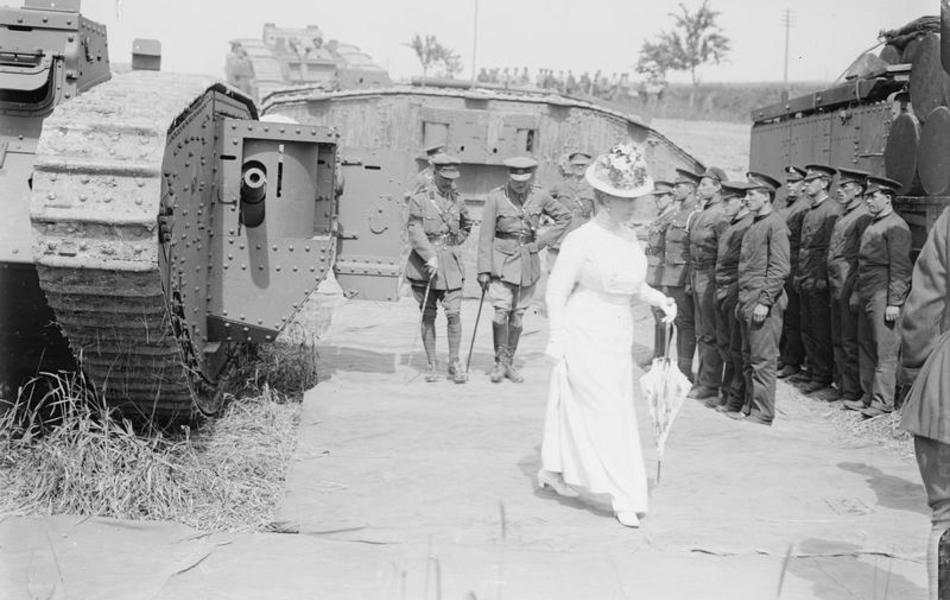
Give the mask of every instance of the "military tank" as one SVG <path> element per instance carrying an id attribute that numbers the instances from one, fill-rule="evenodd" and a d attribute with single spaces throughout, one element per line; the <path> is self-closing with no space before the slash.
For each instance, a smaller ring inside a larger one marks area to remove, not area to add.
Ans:
<path id="1" fill-rule="evenodd" d="M 222 387 L 244 345 L 273 342 L 333 267 L 338 252 L 347 248 L 338 206 L 361 201 L 338 186 L 336 160 L 339 135 L 335 128 L 261 122 L 252 99 L 213 78 L 140 70 L 110 77 L 105 49 L 105 29 L 79 15 L 79 2 L 28 0 L 24 9 L 3 9 L 3 124 L 5 168 L 0 171 L 0 184 L 7 213 L 2 232 L 4 362 L 14 361 L 19 368 L 3 375 L 16 378 L 45 360 L 49 340 L 33 332 L 54 319 L 78 364 L 109 402 L 131 419 L 168 423 L 216 413 L 222 405 Z M 354 175 L 352 190 L 360 190 L 359 177 Z"/>
<path id="2" fill-rule="evenodd" d="M 344 252 L 338 258 L 337 279 L 347 293 L 374 296 L 383 291 L 389 295 L 403 265 L 381 266 L 375 258 L 380 246 L 390 250 L 399 247 L 403 231 L 401 213 L 405 203 L 393 200 L 414 186 L 414 176 L 427 165 L 424 149 L 439 143 L 461 160 L 461 177 L 455 182 L 474 219 L 478 222 L 487 192 L 507 182 L 507 171 L 502 162 L 511 156 L 528 155 L 540 161 L 535 182 L 546 187 L 562 177 L 563 160 L 569 152 L 580 150 L 595 155 L 618 142 L 632 140 L 643 146 L 652 172 L 658 177 L 671 176 L 676 167 L 699 169 L 701 163 L 636 116 L 579 99 L 544 90 L 510 89 L 502 86 L 441 79 L 416 79 L 411 83 L 371 89 L 328 91 L 320 87 L 278 90 L 261 100 L 262 113 L 304 123 L 323 125 L 334 124 L 340 128 L 340 162 L 347 185 L 361 173 L 361 185 L 369 185 L 363 196 L 367 202 L 340 207 L 351 222 L 371 222 L 370 231 L 349 247 L 356 253 Z M 380 290 L 374 291 L 355 286 L 352 277 L 360 277 L 362 284 L 367 268 L 375 272 Z M 644 223 L 655 217 L 655 204 L 641 201 L 635 219 Z M 478 234 L 472 234 L 464 249 L 469 273 L 474 273 L 475 242 Z M 466 281 L 468 295 L 477 295 L 473 276 Z M 375 173 L 378 182 L 371 184 L 366 173 Z"/>
<path id="3" fill-rule="evenodd" d="M 277 27 L 274 23 L 266 23 L 261 39 L 239 39 L 231 41 L 231 50 L 227 56 L 225 69 L 227 82 L 257 101 L 273 91 L 289 87 L 318 85 L 327 90 L 388 86 L 391 82 L 387 72 L 356 46 L 333 40 L 325 41 L 321 29 L 315 25 L 298 28 Z"/>
<path id="4" fill-rule="evenodd" d="M 832 87 L 752 111 L 750 168 L 780 177 L 786 165 L 816 163 L 860 169 L 901 182 L 902 186 L 894 205 L 911 228 L 915 256 L 936 218 L 950 202 L 950 87 L 947 15 L 941 17 L 921 17 L 902 27 L 881 32 L 881 50 L 858 57 L 846 71 L 844 81 Z"/>

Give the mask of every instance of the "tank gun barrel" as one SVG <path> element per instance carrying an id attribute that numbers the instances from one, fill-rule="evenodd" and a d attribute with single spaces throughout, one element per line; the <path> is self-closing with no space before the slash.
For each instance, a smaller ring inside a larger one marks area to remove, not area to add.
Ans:
<path id="1" fill-rule="evenodd" d="M 254 161 L 244 166 L 241 177 L 240 197 L 241 201 L 241 221 L 248 228 L 258 227 L 263 221 L 265 214 L 265 207 L 264 200 L 266 195 L 267 183 L 266 169 L 259 163 Z"/>

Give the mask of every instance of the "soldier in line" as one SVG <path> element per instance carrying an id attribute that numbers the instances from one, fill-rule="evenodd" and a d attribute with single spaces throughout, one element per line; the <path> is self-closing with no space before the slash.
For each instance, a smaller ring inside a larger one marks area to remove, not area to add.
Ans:
<path id="1" fill-rule="evenodd" d="M 588 221 L 594 214 L 594 194 L 592 186 L 588 183 L 584 175 L 592 157 L 585 152 L 577 151 L 568 155 L 569 172 L 563 180 L 554 184 L 550 190 L 551 195 L 563 205 L 571 214 L 571 219 L 562 236 L 553 242 L 548 249 L 549 269 L 552 268 L 564 236 Z"/>
<path id="2" fill-rule="evenodd" d="M 831 337 L 831 304 L 828 282 L 827 258 L 829 241 L 835 224 L 842 212 L 840 204 L 831 200 L 828 193 L 836 170 L 828 165 L 811 164 L 806 166 L 805 191 L 812 203 L 803 220 L 798 270 L 794 281 L 801 300 L 801 322 L 802 338 L 809 366 L 808 373 L 800 373 L 790 380 L 803 383 L 802 393 L 809 394 L 829 389 L 833 379 L 833 349 Z"/>
<path id="3" fill-rule="evenodd" d="M 689 280 L 689 225 L 697 207 L 696 190 L 701 176 L 686 169 L 676 169 L 677 178 L 674 182 L 674 197 L 677 208 L 667 228 L 664 240 L 664 246 L 661 281 L 664 286 L 664 292 L 675 300 L 677 307 L 677 313 L 674 323 L 676 330 L 677 362 L 679 370 L 692 382 L 694 379 L 692 367 L 696 345 L 694 321 L 694 308 L 692 296 L 685 291 Z"/>
<path id="4" fill-rule="evenodd" d="M 858 319 L 861 387 L 864 393 L 861 413 L 866 417 L 873 417 L 893 411 L 898 357 L 901 340 L 900 330 L 901 308 L 908 294 L 913 266 L 910 259 L 911 236 L 908 224 L 893 210 L 892 202 L 901 186 L 900 182 L 878 177 L 869 177 L 865 196 L 868 209 L 874 220 L 867 226 L 861 239 L 858 261 L 856 289 L 852 296 Z"/>
<path id="5" fill-rule="evenodd" d="M 722 187 L 723 206 L 728 225 L 719 238 L 715 276 L 717 319 L 717 344 L 723 360 L 723 378 L 720 395 L 706 400 L 705 405 L 723 412 L 734 412 L 740 410 L 745 403 L 746 395 L 743 375 L 741 333 L 736 311 L 738 300 L 738 267 L 743 236 L 753 221 L 753 216 L 745 205 L 745 196 L 749 185 L 745 182 L 723 182 Z"/>
<path id="6" fill-rule="evenodd" d="M 831 322 L 833 351 L 839 399 L 860 403 L 861 391 L 858 369 L 858 335 L 857 314 L 851 311 L 851 298 L 856 282 L 858 254 L 862 235 L 872 219 L 863 198 L 866 179 L 870 174 L 866 172 L 842 168 L 838 170 L 839 177 L 836 201 L 843 207 L 843 213 L 834 226 L 830 240 L 827 260 L 831 302 Z"/>
<path id="7" fill-rule="evenodd" d="M 443 153 L 435 155 L 431 160 L 433 165 L 433 180 L 431 185 L 413 195 L 409 200 L 408 237 L 412 249 L 406 267 L 405 274 L 422 312 L 421 333 L 428 364 L 425 380 L 431 383 L 439 379 L 436 355 L 436 325 L 437 303 L 441 302 L 446 316 L 449 353 L 448 378 L 457 383 L 467 382 L 467 375 L 459 359 L 459 350 L 462 336 L 460 313 L 463 283 L 465 275 L 460 245 L 467 239 L 472 227 L 472 221 L 463 200 L 455 192 L 454 181 L 459 175 L 459 159 Z"/>
<path id="8" fill-rule="evenodd" d="M 513 362 L 522 330 L 522 315 L 533 300 L 536 284 L 540 277 L 539 251 L 561 237 L 571 218 L 571 213 L 539 186 L 533 185 L 531 181 L 538 163 L 530 157 L 514 157 L 504 161 L 509 177 L 507 184 L 491 191 L 486 199 L 482 215 L 477 256 L 478 281 L 483 290 L 488 290 L 494 308 L 493 329 L 495 364 L 490 375 L 491 381 L 497 383 L 506 377 L 513 382 L 520 383 L 523 378 Z M 538 236 L 538 226 L 542 214 L 549 216 L 554 222 L 552 227 Z"/>
<path id="9" fill-rule="evenodd" d="M 739 321 L 742 338 L 743 371 L 747 398 L 746 404 L 740 411 L 725 413 L 730 417 L 764 425 L 771 425 L 775 414 L 776 367 L 783 314 L 787 303 L 783 289 L 789 270 L 788 228 L 782 215 L 771 209 L 780 182 L 764 174 L 751 171 L 748 175 L 751 186 L 745 197 L 746 205 L 753 217 L 753 222 L 742 237 L 739 266 L 737 317 Z"/>
<path id="10" fill-rule="evenodd" d="M 778 378 L 785 378 L 801 372 L 804 357 L 804 350 L 801 331 L 801 309 L 799 295 L 793 283 L 798 267 L 803 218 L 811 204 L 811 199 L 803 193 L 805 170 L 798 166 L 790 165 L 785 168 L 786 203 L 783 211 L 789 231 L 790 259 L 790 273 L 785 285 L 788 303 L 783 322 L 783 331 L 780 349 Z"/>
<path id="11" fill-rule="evenodd" d="M 698 190 L 702 206 L 691 221 L 689 229 L 690 285 L 694 303 L 695 327 L 699 361 L 697 380 L 687 397 L 702 400 L 717 397 L 722 381 L 723 362 L 717 344 L 717 325 L 715 293 L 715 270 L 719 236 L 728 225 L 721 201 L 721 182 L 727 178 L 721 168 L 710 167 L 702 174 Z"/>
<path id="12" fill-rule="evenodd" d="M 663 269 L 666 233 L 669 226 L 678 209 L 678 205 L 673 197 L 673 184 L 663 180 L 654 180 L 654 188 L 653 195 L 657 208 L 657 216 L 650 224 L 648 228 L 648 244 L 645 252 L 648 264 L 646 283 L 657 290 L 662 290 Z M 654 307 L 652 311 L 655 319 L 653 359 L 665 356 L 667 349 L 667 337 L 666 333 L 667 325 L 663 320 L 665 313 L 660 309 Z"/>

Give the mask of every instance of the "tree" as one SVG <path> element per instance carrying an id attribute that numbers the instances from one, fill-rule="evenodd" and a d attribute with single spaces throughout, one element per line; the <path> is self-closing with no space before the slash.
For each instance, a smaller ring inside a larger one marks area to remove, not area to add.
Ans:
<path id="1" fill-rule="evenodd" d="M 699 81 L 697 69 L 708 63 L 718 64 L 724 60 L 730 49 L 730 41 L 722 32 L 716 21 L 720 13 L 709 6 L 709 0 L 703 0 L 702 4 L 695 12 L 691 12 L 684 4 L 680 3 L 679 7 L 682 14 L 669 13 L 675 20 L 674 28 L 670 31 L 661 32 L 656 42 L 647 41 L 643 43 L 637 65 L 637 71 L 648 75 L 651 79 L 664 79 L 667 71 L 689 71 L 693 88 L 690 94 L 690 107 L 692 108 Z"/>
<path id="2" fill-rule="evenodd" d="M 413 50 L 419 60 L 423 70 L 423 79 L 425 79 L 430 69 L 436 69 L 436 76 L 452 78 L 464 69 L 459 55 L 448 47 L 444 46 L 433 35 L 427 35 L 423 38 L 420 34 L 416 33 L 411 41 L 403 44 Z"/>

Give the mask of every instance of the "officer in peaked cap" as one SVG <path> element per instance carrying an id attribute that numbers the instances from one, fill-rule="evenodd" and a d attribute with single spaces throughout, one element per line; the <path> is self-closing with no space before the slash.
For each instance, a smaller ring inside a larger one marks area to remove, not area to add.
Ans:
<path id="1" fill-rule="evenodd" d="M 808 372 L 795 375 L 794 381 L 803 383 L 802 391 L 807 394 L 821 392 L 824 399 L 834 398 L 829 389 L 832 382 L 834 369 L 831 329 L 831 302 L 827 263 L 827 258 L 831 235 L 835 224 L 843 212 L 840 204 L 829 198 L 829 189 L 836 172 L 835 168 L 822 164 L 810 164 L 805 167 L 805 192 L 811 203 L 803 218 L 798 268 L 794 281 L 801 300 L 801 321 L 802 339 L 809 367 Z"/>
<path id="2" fill-rule="evenodd" d="M 573 151 L 567 157 L 567 168 L 564 178 L 550 187 L 550 194 L 564 206 L 571 214 L 571 220 L 560 238 L 554 241 L 549 247 L 547 252 L 548 260 L 548 269 L 552 268 L 559 252 L 560 244 L 566 235 L 586 222 L 593 216 L 595 208 L 594 193 L 593 188 L 585 178 L 585 172 L 592 159 L 591 155 L 582 151 Z"/>
<path id="3" fill-rule="evenodd" d="M 673 182 L 673 196 L 676 208 L 666 229 L 663 240 L 664 245 L 661 278 L 664 293 L 673 298 L 677 305 L 677 313 L 674 322 L 676 331 L 677 365 L 680 371 L 692 382 L 694 378 L 692 368 L 696 345 L 693 297 L 686 291 L 689 278 L 689 226 L 697 208 L 696 190 L 701 178 L 700 174 L 685 168 L 676 168 L 676 177 Z"/>
<path id="4" fill-rule="evenodd" d="M 831 305 L 832 339 L 838 397 L 845 401 L 845 406 L 854 409 L 862 408 L 858 365 L 859 357 L 857 312 L 850 309 L 850 301 L 856 281 L 858 255 L 862 234 L 872 219 L 862 198 L 869 172 L 842 168 L 838 170 L 839 177 L 835 199 L 842 208 L 842 214 L 835 224 L 830 238 L 827 259 Z"/>
<path id="5" fill-rule="evenodd" d="M 457 383 L 464 383 L 468 377 L 460 360 L 461 324 L 460 313 L 463 283 L 465 276 L 461 246 L 468 237 L 473 225 L 464 202 L 457 194 L 453 182 L 459 175 L 459 159 L 444 153 L 438 153 L 431 158 L 433 169 L 433 182 L 410 197 L 408 205 L 408 218 L 407 229 L 411 250 L 406 266 L 405 275 L 422 312 L 421 333 L 428 363 L 425 379 L 429 382 L 438 381 L 436 353 L 436 322 L 437 306 L 440 302 L 446 315 L 449 352 L 448 377 Z"/>
<path id="6" fill-rule="evenodd" d="M 743 373 L 746 393 L 744 406 L 738 412 L 728 413 L 731 417 L 769 426 L 775 417 L 776 367 L 783 315 L 786 305 L 784 286 L 789 270 L 787 227 L 783 216 L 773 209 L 775 194 L 781 184 L 769 175 L 757 172 L 749 172 L 745 204 L 754 219 L 742 237 L 738 267 L 738 296 L 736 314 L 739 322 L 742 344 Z"/>
<path id="7" fill-rule="evenodd" d="M 881 177 L 872 176 L 867 179 L 865 201 L 873 220 L 865 229 L 860 242 L 855 290 L 852 301 L 858 315 L 859 367 L 864 406 L 861 412 L 866 417 L 878 416 L 895 410 L 894 399 L 902 313 L 902 307 L 909 292 L 913 265 L 910 259 L 911 235 L 907 223 L 894 211 L 892 203 L 901 186 L 900 182 Z"/>
<path id="8" fill-rule="evenodd" d="M 504 163 L 508 170 L 508 183 L 489 192 L 483 208 L 477 255 L 478 282 L 490 295 L 494 309 L 493 328 L 495 363 L 490 375 L 492 381 L 497 383 L 506 377 L 517 384 L 524 380 L 513 361 L 522 329 L 522 316 L 532 301 L 540 274 L 539 251 L 559 239 L 571 220 L 571 213 L 545 190 L 530 182 L 539 163 L 532 158 L 523 156 L 506 159 Z M 543 233 L 537 232 L 542 213 L 553 219 L 553 225 Z"/>
<path id="9" fill-rule="evenodd" d="M 785 285 L 785 289 L 788 299 L 788 305 L 784 317 L 778 369 L 778 377 L 783 378 L 798 374 L 801 370 L 805 355 L 801 332 L 801 308 L 799 295 L 793 283 L 797 270 L 803 218 L 810 205 L 810 200 L 803 192 L 805 176 L 807 172 L 804 168 L 794 165 L 789 165 L 784 168 L 785 190 L 785 205 L 782 210 L 789 230 L 790 260 L 790 273 Z"/>
<path id="10" fill-rule="evenodd" d="M 412 190 L 409 194 L 409 196 L 413 195 L 432 184 L 434 167 L 433 162 L 433 157 L 440 154 L 444 154 L 446 144 L 440 142 L 428 146 L 424 148 L 427 163 L 426 167 L 417 173 Z"/>
<path id="11" fill-rule="evenodd" d="M 692 219 L 689 228 L 690 286 L 695 309 L 694 314 L 699 366 L 696 383 L 686 396 L 700 400 L 714 399 L 719 396 L 722 379 L 723 358 L 720 354 L 718 345 L 717 318 L 715 291 L 715 268 L 719 244 L 719 237 L 728 225 L 722 201 L 721 186 L 726 177 L 724 171 L 717 167 L 709 167 L 702 173 L 699 186 L 697 190 L 700 198 L 700 208 Z"/>
<path id="12" fill-rule="evenodd" d="M 662 289 L 664 253 L 666 232 L 678 209 L 678 205 L 673 196 L 673 183 L 665 180 L 654 180 L 654 189 L 652 193 L 657 209 L 657 216 L 648 226 L 648 241 L 645 253 L 647 257 L 648 265 L 646 283 L 658 290 Z M 667 325 L 662 321 L 664 314 L 662 310 L 654 307 L 653 312 L 655 319 L 654 344 L 654 358 L 664 357 L 666 353 L 666 335 Z"/>
<path id="13" fill-rule="evenodd" d="M 749 184 L 743 181 L 723 181 L 722 186 L 722 201 L 728 225 L 720 236 L 715 269 L 717 324 L 717 344 L 723 360 L 723 378 L 720 396 L 708 398 L 704 404 L 721 412 L 737 412 L 744 406 L 746 397 L 745 384 L 742 368 L 742 355 L 741 332 L 735 311 L 738 300 L 738 267 L 742 238 L 752 221 L 752 217 L 745 205 L 744 200 Z"/>

